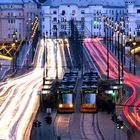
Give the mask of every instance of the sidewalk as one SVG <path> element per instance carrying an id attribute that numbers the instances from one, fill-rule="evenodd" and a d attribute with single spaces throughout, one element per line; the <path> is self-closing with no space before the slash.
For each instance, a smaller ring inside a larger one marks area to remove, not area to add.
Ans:
<path id="1" fill-rule="evenodd" d="M 47 140 L 45 139 L 50 140 L 56 140 L 56 137 L 54 133 L 54 129 L 53 126 L 54 120 L 56 116 L 56 112 L 54 111 L 53 110 L 51 117 L 52 115 L 52 124 L 47 124 L 45 120 L 45 118 L 47 115 L 47 113 L 44 113 L 39 110 L 39 112 L 36 118 L 37 121 L 38 119 L 41 123 L 41 127 L 32 127 L 30 138 L 30 140 Z"/>
<path id="2" fill-rule="evenodd" d="M 105 139 L 106 140 L 128 140 L 127 135 L 122 129 L 117 129 L 114 123 L 111 119 L 112 115 L 111 114 L 107 114 L 107 112 L 98 112 L 98 120 L 99 128 L 101 131 Z"/>

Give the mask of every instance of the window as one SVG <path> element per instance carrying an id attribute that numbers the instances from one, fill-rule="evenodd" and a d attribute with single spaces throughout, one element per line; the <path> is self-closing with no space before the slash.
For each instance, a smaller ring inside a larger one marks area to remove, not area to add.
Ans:
<path id="1" fill-rule="evenodd" d="M 81 10 L 81 14 L 85 14 L 85 10 Z"/>
<path id="2" fill-rule="evenodd" d="M 21 38 L 21 34 L 19 32 L 19 38 Z"/>
<path id="3" fill-rule="evenodd" d="M 62 15 L 65 15 L 65 10 L 62 10 Z"/>
<path id="4" fill-rule="evenodd" d="M 114 11 L 112 9 L 112 15 L 114 15 Z"/>
<path id="5" fill-rule="evenodd" d="M 8 38 L 10 39 L 10 34 L 8 34 Z"/>
<path id="6" fill-rule="evenodd" d="M 56 16 L 55 18 L 54 16 L 53 21 L 56 22 L 57 20 Z"/>
<path id="7" fill-rule="evenodd" d="M 53 14 L 57 14 L 57 11 L 55 10 L 54 9 Z"/>
<path id="8" fill-rule="evenodd" d="M 64 29 L 64 25 L 61 25 L 61 29 Z"/>
<path id="9" fill-rule="evenodd" d="M 11 11 L 11 16 L 13 16 L 13 13 Z"/>
<path id="10" fill-rule="evenodd" d="M 72 10 L 72 15 L 75 15 L 76 11 L 74 10 Z"/>
<path id="11" fill-rule="evenodd" d="M 137 13 L 140 13 L 140 9 L 137 9 Z"/>
<path id="12" fill-rule="evenodd" d="M 81 21 L 83 21 L 84 23 L 85 19 L 84 17 L 83 17 L 81 17 Z"/>
<path id="13" fill-rule="evenodd" d="M 53 25 L 53 29 L 57 30 L 55 29 L 57 29 L 57 25 Z"/>
<path id="14" fill-rule="evenodd" d="M 120 13 L 121 15 L 121 11 L 120 9 Z"/>

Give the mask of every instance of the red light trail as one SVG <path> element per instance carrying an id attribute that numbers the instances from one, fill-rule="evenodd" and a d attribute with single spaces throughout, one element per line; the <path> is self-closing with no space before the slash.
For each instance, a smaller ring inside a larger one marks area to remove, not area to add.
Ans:
<path id="1" fill-rule="evenodd" d="M 127 120 L 140 131 L 140 116 L 138 113 L 138 109 L 140 109 L 136 106 L 140 106 L 140 100 L 139 96 L 138 91 L 140 87 L 140 77 L 138 76 L 136 76 L 124 70 L 124 84 L 130 87 L 132 91 L 132 93 L 129 97 L 124 103 L 123 112 Z M 102 74 L 106 75 L 106 71 L 107 67 L 106 65 L 107 59 L 107 50 L 105 46 L 101 43 L 100 39 L 85 39 L 84 42 L 85 46 L 88 50 L 91 55 L 100 69 L 102 73 Z M 118 77 L 118 63 L 117 58 L 113 57 L 111 53 L 109 51 L 109 77 L 113 79 L 117 79 Z M 122 70 L 121 64 L 120 66 L 120 70 Z M 132 111 L 132 107 L 133 105 L 133 109 Z"/>

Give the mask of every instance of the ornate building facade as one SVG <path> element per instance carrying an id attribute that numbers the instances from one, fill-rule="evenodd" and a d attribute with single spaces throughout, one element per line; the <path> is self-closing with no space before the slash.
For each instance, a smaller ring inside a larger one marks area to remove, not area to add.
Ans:
<path id="1" fill-rule="evenodd" d="M 108 24 L 112 24 L 109 26 L 116 26 L 116 24 L 121 24 L 123 27 L 123 29 L 128 36 L 129 34 L 130 30 L 133 35 L 134 31 L 138 36 L 140 33 L 139 19 L 140 13 L 140 4 L 139 0 L 46 0 L 46 1 L 42 6 L 42 36 L 46 35 L 51 37 L 56 36 L 56 31 L 58 36 L 64 34 L 69 35 L 70 33 L 70 22 L 73 18 L 75 22 L 75 23 L 81 32 L 82 35 L 84 32 L 84 36 L 88 36 L 89 34 L 93 36 L 105 36 L 104 29 L 105 31 L 104 17 L 107 17 Z"/>

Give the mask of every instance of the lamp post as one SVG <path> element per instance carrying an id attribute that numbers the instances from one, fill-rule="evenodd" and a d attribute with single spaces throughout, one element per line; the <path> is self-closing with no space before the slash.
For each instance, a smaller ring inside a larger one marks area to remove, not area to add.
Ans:
<path id="1" fill-rule="evenodd" d="M 101 31 L 100 33 L 101 27 L 101 17 L 98 18 L 99 22 L 99 26 L 98 24 L 99 32 L 99 38 L 101 35 Z M 100 14 L 101 14 L 101 13 L 100 12 Z"/>
<path id="2" fill-rule="evenodd" d="M 55 29 L 56 33 L 55 31 L 56 35 L 55 33 L 56 37 L 56 41 L 55 45 L 56 49 L 56 81 L 58 78 L 58 69 L 57 56 L 57 26 Z"/>
<path id="3" fill-rule="evenodd" d="M 113 47 L 113 36 L 114 26 L 114 22 L 112 18 L 111 23 L 111 27 L 110 25 L 111 31 L 111 48 L 112 52 L 114 52 Z"/>
<path id="4" fill-rule="evenodd" d="M 124 67 L 124 59 L 125 55 L 124 54 L 124 47 L 125 47 L 123 42 L 124 36 L 124 32 L 123 21 L 123 17 L 121 17 L 120 20 L 120 27 L 121 41 L 121 59 L 122 67 L 121 76 L 123 79 L 124 75 L 124 71 L 123 73 Z"/>
<path id="5" fill-rule="evenodd" d="M 115 24 L 115 26 L 114 32 L 115 34 L 115 40 L 114 38 L 115 42 L 114 45 L 115 43 L 115 56 L 117 52 L 116 42 L 116 38 L 117 28 Z M 114 23 L 116 24 L 118 23 Z"/>
<path id="6" fill-rule="evenodd" d="M 93 26 L 93 22 L 91 18 L 91 36 L 92 38 Z"/>
<path id="7" fill-rule="evenodd" d="M 125 47 L 126 43 L 125 37 L 126 35 L 124 33 L 123 38 L 123 47 L 124 45 L 123 52 L 124 56 L 123 60 L 124 66 L 126 64 L 125 51 L 126 47 L 125 49 L 126 45 Z M 124 28 L 124 30 L 125 30 L 125 29 Z"/>
<path id="8" fill-rule="evenodd" d="M 130 54 L 129 67 L 131 73 L 131 46 L 132 44 L 131 33 L 129 38 L 130 48 Z"/>
<path id="9" fill-rule="evenodd" d="M 122 59 L 126 56 L 124 56 L 124 52 L 123 39 L 123 30 L 121 33 L 121 60 L 122 66 L 121 75 L 122 79 L 124 75 L 123 71 L 124 69 L 124 61 L 123 60 L 125 59 Z"/>
<path id="10" fill-rule="evenodd" d="M 43 36 L 44 42 L 44 58 L 45 62 L 44 67 L 43 80 L 43 86 L 45 83 L 45 79 L 47 76 L 47 69 L 46 65 L 47 59 L 47 55 L 46 44 L 45 46 L 46 43 L 45 36 Z"/>
<path id="11" fill-rule="evenodd" d="M 118 32 L 118 82 L 120 85 L 120 42 L 119 44 L 120 37 L 120 33 L 118 28 L 117 34 Z"/>
<path id="12" fill-rule="evenodd" d="M 136 68 L 135 70 L 136 65 L 135 67 L 136 63 L 135 60 L 136 62 L 135 55 L 135 50 L 136 44 L 135 37 L 135 33 L 134 31 L 133 40 L 133 44 L 132 42 L 133 45 L 134 53 L 133 57 L 134 55 L 134 76 L 136 73 Z"/>
<path id="13" fill-rule="evenodd" d="M 16 44 L 14 43 L 17 42 L 17 30 L 13 32 L 12 36 L 13 40 L 12 47 L 15 47 Z M 16 66 L 16 62 L 15 53 L 13 53 L 13 71 L 14 71 Z"/>
<path id="14" fill-rule="evenodd" d="M 107 47 L 107 70 L 106 68 L 107 75 L 107 79 L 109 79 L 109 47 L 107 39 L 108 37 L 108 27 L 107 18 L 108 17 L 104 16 L 104 25 L 105 39 L 105 43 Z"/>
<path id="15" fill-rule="evenodd" d="M 50 18 L 50 33 L 49 34 L 51 39 L 51 16 Z"/>
<path id="16" fill-rule="evenodd" d="M 109 79 L 109 49 L 108 40 L 107 43 L 107 79 Z M 107 28 L 107 39 L 108 37 L 108 26 Z"/>
<path id="17" fill-rule="evenodd" d="M 107 71 L 106 69 L 107 75 L 107 79 L 109 79 L 109 47 L 108 40 L 107 40 L 109 36 L 109 31 L 108 33 L 109 26 L 108 28 L 109 24 L 107 22 L 105 27 L 106 27 L 105 31 L 106 30 L 105 34 L 106 32 L 106 38 L 107 52 Z M 108 21 L 108 20 L 107 19 L 107 21 Z"/>

